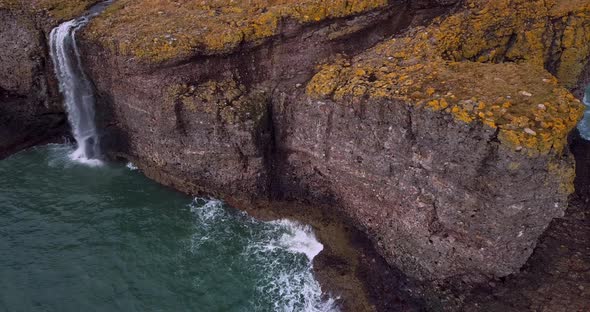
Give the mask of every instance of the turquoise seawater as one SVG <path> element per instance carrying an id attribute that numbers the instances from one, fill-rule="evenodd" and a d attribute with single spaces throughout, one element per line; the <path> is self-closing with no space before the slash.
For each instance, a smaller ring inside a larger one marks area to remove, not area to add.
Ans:
<path id="1" fill-rule="evenodd" d="M 74 148 L 64 145 L 51 145 L 22 152 L 0 162 L 0 311 L 319 311 L 335 311 L 334 301 L 322 291 L 312 272 L 312 258 L 322 250 L 322 246 L 316 239 L 311 228 L 288 220 L 269 222 L 258 221 L 216 200 L 186 197 L 149 180 L 131 166 L 108 164 L 94 167 L 74 162 L 68 157 Z"/>

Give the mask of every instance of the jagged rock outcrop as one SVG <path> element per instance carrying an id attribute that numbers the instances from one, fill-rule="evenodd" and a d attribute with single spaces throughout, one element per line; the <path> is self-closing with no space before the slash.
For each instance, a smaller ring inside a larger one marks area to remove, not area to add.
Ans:
<path id="1" fill-rule="evenodd" d="M 83 38 L 86 62 L 102 99 L 99 107 L 110 144 L 109 149 L 136 162 L 153 178 L 186 191 L 214 193 L 224 197 L 264 197 L 313 200 L 331 204 L 367 234 L 388 261 L 419 279 L 475 282 L 516 272 L 531 254 L 537 239 L 552 219 L 563 214 L 574 180 L 573 160 L 566 147 L 566 137 L 581 116 L 582 105 L 568 90 L 581 76 L 589 53 L 588 4 L 584 1 L 467 1 L 457 8 L 456 1 L 363 1 L 333 2 L 334 8 L 321 10 L 313 2 L 281 3 L 268 7 L 230 2 L 213 5 L 176 6 L 172 2 L 140 12 L 138 3 L 120 1 L 90 25 Z M 406 34 L 363 50 L 411 25 Z M 426 19 L 447 12 L 428 26 L 420 26 Z M 315 64 L 326 63 L 313 78 Z M 141 28 L 138 34 L 124 30 Z"/>

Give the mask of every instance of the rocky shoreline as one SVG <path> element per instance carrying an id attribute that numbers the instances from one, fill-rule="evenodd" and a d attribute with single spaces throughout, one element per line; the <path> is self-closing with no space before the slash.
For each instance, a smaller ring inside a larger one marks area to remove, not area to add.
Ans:
<path id="1" fill-rule="evenodd" d="M 212 6 L 183 6 L 163 1 L 143 13 L 132 1 L 120 1 L 91 23 L 79 39 L 87 73 L 95 83 L 98 96 L 97 112 L 105 149 L 111 157 L 131 160 L 151 179 L 186 193 L 213 195 L 260 218 L 290 217 L 314 225 L 328 252 L 317 258 L 317 276 L 327 288 L 343 294 L 342 305 L 349 311 L 425 310 L 495 309 L 494 304 L 543 306 L 543 302 L 513 288 L 529 281 L 534 285 L 545 285 L 550 280 L 540 266 L 562 255 L 550 248 L 560 241 L 582 249 L 580 262 L 588 264 L 587 246 L 571 237 L 587 234 L 589 179 L 588 143 L 571 133 L 583 110 L 579 99 L 590 78 L 590 5 L 582 1 L 399 1 L 336 1 L 331 8 L 318 8 L 313 1 L 279 2 L 268 8 L 262 2 L 246 7 L 236 2 Z M 65 118 L 46 45 L 50 28 L 94 3 L 90 0 L 72 7 L 67 0 L 40 0 L 27 5 L 15 0 L 1 0 L 0 61 L 0 157 L 66 133 Z M 574 305 L 588 298 L 583 289 L 580 301 L 567 295 L 570 285 L 558 290 Z M 572 224 L 577 235 L 563 229 L 563 224 Z M 128 31 L 141 26 L 141 35 Z M 588 279 L 583 268 L 582 285 Z M 559 221 L 569 205 L 565 219 Z"/>

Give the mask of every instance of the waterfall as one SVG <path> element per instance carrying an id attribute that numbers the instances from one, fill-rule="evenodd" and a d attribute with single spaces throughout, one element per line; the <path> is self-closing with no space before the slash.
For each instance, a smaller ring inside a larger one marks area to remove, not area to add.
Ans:
<path id="1" fill-rule="evenodd" d="M 99 140 L 95 122 L 95 97 L 93 85 L 84 72 L 80 54 L 76 39 L 77 32 L 89 23 L 90 19 L 102 12 L 111 1 L 106 1 L 92 7 L 84 16 L 62 23 L 50 32 L 50 52 L 59 86 L 68 115 L 68 119 L 78 147 L 70 157 L 83 162 L 99 162 L 100 155 Z"/>

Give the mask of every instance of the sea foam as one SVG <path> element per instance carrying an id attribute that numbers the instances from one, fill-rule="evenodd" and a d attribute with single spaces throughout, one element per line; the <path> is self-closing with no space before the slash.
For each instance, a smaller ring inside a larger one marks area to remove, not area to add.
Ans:
<path id="1" fill-rule="evenodd" d="M 242 212 L 229 209 L 220 201 L 212 199 L 196 198 L 190 207 L 199 228 L 206 230 L 197 233 L 192 237 L 190 249 L 194 253 L 199 253 L 204 244 L 218 244 L 224 240 L 233 240 L 238 239 L 233 231 L 251 229 L 245 232 L 239 233 L 245 244 L 245 248 L 241 254 L 242 260 L 251 264 L 252 270 L 264 274 L 258 278 L 256 289 L 260 298 L 272 298 L 272 308 L 260 303 L 259 310 L 285 311 L 324 312 L 338 311 L 336 299 L 324 293 L 319 283 L 315 278 L 313 272 L 313 259 L 323 250 L 323 246 L 317 239 L 311 226 L 285 219 L 266 222 L 259 221 Z M 235 228 L 236 224 L 247 224 Z"/>

